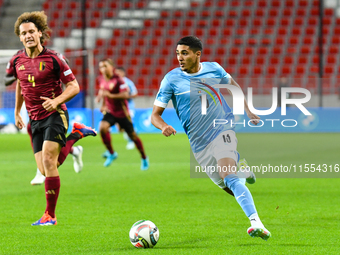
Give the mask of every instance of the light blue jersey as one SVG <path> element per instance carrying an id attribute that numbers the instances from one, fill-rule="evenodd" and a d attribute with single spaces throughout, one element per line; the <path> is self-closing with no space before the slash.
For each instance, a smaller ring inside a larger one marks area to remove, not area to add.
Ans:
<path id="1" fill-rule="evenodd" d="M 136 95 L 138 92 L 136 87 L 133 81 L 126 77 L 124 77 L 124 80 L 125 82 L 128 86 L 130 90 L 129 93 L 130 96 Z M 132 98 L 129 98 L 128 101 L 128 106 L 129 110 L 133 111 L 135 110 L 135 106 L 134 102 Z"/>
<path id="2" fill-rule="evenodd" d="M 231 77 L 217 62 L 202 62 L 198 73 L 191 74 L 184 72 L 180 68 L 176 68 L 166 74 L 161 83 L 161 85 L 154 104 L 165 109 L 171 98 L 179 119 L 189 139 L 192 149 L 194 153 L 201 151 L 222 132 L 235 128 L 229 124 L 235 120 L 230 108 L 218 88 L 214 88 L 213 85 L 220 84 L 230 84 Z M 207 103 L 206 115 L 202 115 L 202 95 L 205 95 Z M 227 124 L 223 125 L 219 124 L 214 126 L 214 119 L 225 120 Z"/>

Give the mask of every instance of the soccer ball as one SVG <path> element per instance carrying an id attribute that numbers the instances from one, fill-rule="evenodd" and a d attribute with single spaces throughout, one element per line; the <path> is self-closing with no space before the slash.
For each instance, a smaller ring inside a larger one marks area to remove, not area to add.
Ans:
<path id="1" fill-rule="evenodd" d="M 132 226 L 129 233 L 130 241 L 135 248 L 152 248 L 157 244 L 159 237 L 159 231 L 156 225 L 152 222 L 148 220 L 140 220 L 135 223 Z"/>

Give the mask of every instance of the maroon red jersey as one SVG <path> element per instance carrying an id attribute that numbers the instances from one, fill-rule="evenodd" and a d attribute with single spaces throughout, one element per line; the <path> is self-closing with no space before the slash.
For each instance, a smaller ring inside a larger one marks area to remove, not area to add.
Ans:
<path id="1" fill-rule="evenodd" d="M 19 50 L 17 54 L 13 56 L 8 65 L 6 71 L 7 74 L 16 76 L 14 77 L 20 81 L 21 89 L 29 116 L 33 120 L 40 120 L 45 118 L 54 113 L 56 111 L 49 112 L 44 109 L 42 105 L 44 101 L 40 97 L 47 97 L 52 99 L 58 97 L 62 92 L 62 83 L 66 84 L 75 79 L 75 77 L 61 54 L 59 54 L 49 49 L 45 48 L 37 57 L 33 58 L 28 57 L 25 50 Z M 63 110 L 67 109 L 65 104 L 58 106 Z"/>
<path id="2" fill-rule="evenodd" d="M 117 94 L 121 92 L 128 91 L 128 87 L 124 80 L 117 75 L 115 73 L 108 81 L 105 79 L 103 75 L 99 76 L 97 80 L 97 82 L 99 85 L 100 89 L 106 90 L 110 92 L 112 94 Z M 124 118 L 129 116 L 128 108 L 128 104 L 126 99 L 112 99 L 105 97 L 104 96 L 105 104 L 108 109 L 109 113 L 118 118 Z"/>

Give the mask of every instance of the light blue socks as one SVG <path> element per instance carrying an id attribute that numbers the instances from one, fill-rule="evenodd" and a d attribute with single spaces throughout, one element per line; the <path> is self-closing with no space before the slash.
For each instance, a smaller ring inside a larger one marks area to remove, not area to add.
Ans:
<path id="1" fill-rule="evenodd" d="M 235 198 L 239 204 L 242 208 L 246 215 L 248 217 L 255 213 L 257 213 L 252 196 L 248 188 L 240 181 L 239 177 L 235 174 L 230 174 L 224 178 L 224 182 L 227 187 L 234 193 Z"/>

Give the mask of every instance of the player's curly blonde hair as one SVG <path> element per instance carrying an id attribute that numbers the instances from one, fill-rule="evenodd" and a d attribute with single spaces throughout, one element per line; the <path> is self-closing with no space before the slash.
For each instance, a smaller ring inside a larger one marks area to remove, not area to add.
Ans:
<path id="1" fill-rule="evenodd" d="M 20 28 L 19 28 L 22 23 L 27 23 L 31 22 L 34 23 L 38 30 L 42 32 L 42 36 L 40 39 L 41 44 L 42 44 L 50 38 L 49 34 L 47 33 L 51 31 L 49 27 L 48 28 L 47 18 L 46 14 L 42 11 L 35 11 L 33 12 L 26 12 L 20 15 L 16 21 L 14 27 L 14 33 L 18 36 L 20 36 Z"/>

